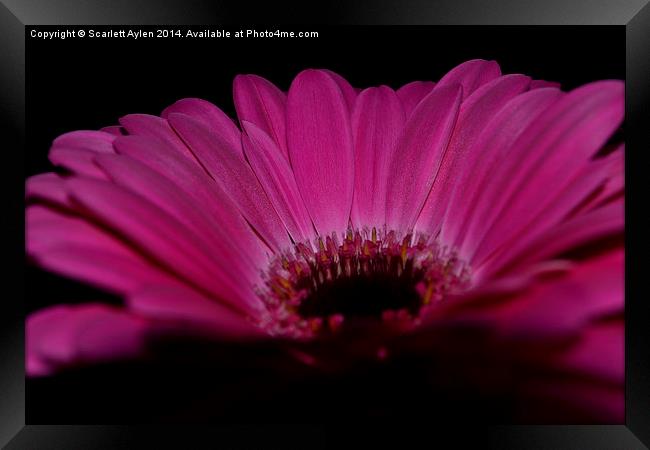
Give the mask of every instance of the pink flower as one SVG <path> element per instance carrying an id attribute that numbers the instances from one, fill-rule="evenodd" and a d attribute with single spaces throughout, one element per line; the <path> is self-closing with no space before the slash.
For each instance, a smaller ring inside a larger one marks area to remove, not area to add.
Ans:
<path id="1" fill-rule="evenodd" d="M 516 74 L 502 75 L 495 61 L 472 60 L 457 66 L 436 83 L 416 81 L 395 90 L 385 86 L 357 90 L 333 71 L 308 69 L 297 75 L 286 94 L 262 77 L 241 74 L 234 80 L 234 99 L 240 127 L 209 101 L 181 99 L 156 116 L 133 114 L 120 118 L 120 126 L 63 134 L 53 142 L 50 161 L 63 171 L 32 176 L 27 182 L 27 253 L 37 265 L 120 295 L 122 306 L 94 303 L 48 307 L 27 318 L 27 374 L 42 377 L 72 366 L 144 356 L 158 340 L 186 336 L 207 340 L 278 346 L 298 362 L 326 373 L 343 373 L 363 363 L 379 367 L 397 358 L 436 362 L 426 370 L 427 389 L 465 389 L 509 395 L 520 420 L 623 422 L 623 298 L 623 144 L 609 142 L 624 118 L 623 82 L 601 80 L 564 93 L 554 84 Z"/>

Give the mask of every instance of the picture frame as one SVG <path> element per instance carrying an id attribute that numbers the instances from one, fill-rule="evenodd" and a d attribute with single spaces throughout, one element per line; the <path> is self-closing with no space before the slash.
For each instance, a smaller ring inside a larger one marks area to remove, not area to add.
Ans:
<path id="1" fill-rule="evenodd" d="M 3 181 L 12 214 L 4 221 L 20 239 L 13 238 L 6 244 L 11 261 L 8 271 L 4 317 L 10 322 L 3 326 L 2 379 L 0 383 L 0 443 L 10 449 L 35 448 L 135 448 L 154 442 L 177 448 L 247 448 L 304 447 L 305 443 L 318 448 L 331 448 L 343 442 L 347 445 L 392 442 L 411 447 L 422 441 L 470 448 L 643 449 L 650 445 L 650 385 L 649 340 L 645 323 L 650 315 L 643 263 L 646 252 L 641 239 L 649 226 L 643 193 L 646 181 L 641 157 L 650 146 L 650 137 L 647 133 L 650 91 L 650 7 L 645 0 L 618 2 L 584 1 L 572 2 L 493 1 L 491 2 L 468 1 L 464 2 L 440 1 L 430 4 L 423 1 L 401 2 L 399 9 L 388 2 L 376 2 L 370 11 L 353 4 L 322 4 L 317 13 L 298 7 L 292 14 L 288 23 L 394 24 L 467 25 L 604 25 L 626 28 L 626 182 L 628 199 L 626 205 L 626 425 L 575 425 L 479 426 L 460 424 L 432 432 L 425 427 L 416 427 L 407 434 L 402 429 L 387 437 L 368 426 L 351 424 L 343 429 L 317 425 L 200 425 L 195 426 L 35 425 L 25 424 L 24 317 L 20 302 L 24 286 L 21 266 L 24 256 L 23 179 L 20 171 L 9 171 Z M 189 7 L 182 1 L 111 2 L 73 0 L 68 2 L 24 1 L 11 0 L 0 5 L 0 30 L 3 90 L 3 122 L 8 124 L 9 138 L 7 148 L 22 149 L 25 141 L 25 29 L 32 25 L 123 24 L 204 24 L 216 27 L 220 25 L 262 21 L 279 24 L 288 19 L 268 5 L 247 16 L 249 5 L 202 1 Z M 21 151 L 11 151 L 7 167 L 18 167 L 22 162 Z"/>

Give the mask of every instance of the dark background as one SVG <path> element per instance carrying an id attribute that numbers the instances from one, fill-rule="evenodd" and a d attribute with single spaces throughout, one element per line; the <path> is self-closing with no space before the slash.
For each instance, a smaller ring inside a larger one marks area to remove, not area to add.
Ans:
<path id="1" fill-rule="evenodd" d="M 455 65 L 472 58 L 496 59 L 504 73 L 523 73 L 537 79 L 559 81 L 566 90 L 593 80 L 625 77 L 625 32 L 623 27 L 490 27 L 352 27 L 282 26 L 280 30 L 319 31 L 319 38 L 250 40 L 166 39 L 143 40 L 117 39 L 72 39 L 45 41 L 28 37 L 26 43 L 27 119 L 25 176 L 52 170 L 46 155 L 52 140 L 64 132 L 116 124 L 119 117 L 132 112 L 156 114 L 181 97 L 200 97 L 215 103 L 230 115 L 235 115 L 231 96 L 232 78 L 239 73 L 259 73 L 286 91 L 294 75 L 308 66 L 335 70 L 357 87 L 384 84 L 396 88 L 412 80 L 437 80 Z M 225 374 L 186 358 L 180 361 L 111 366 L 74 371 L 49 379 L 27 381 L 27 423 L 135 423 L 169 420 L 255 419 L 270 420 L 266 412 L 280 406 L 281 411 L 289 410 L 288 399 L 318 391 L 348 394 L 355 384 L 341 379 L 336 387 L 309 381 L 274 393 L 276 385 L 270 378 L 259 384 L 261 374 L 250 374 L 242 367 Z M 103 293 L 27 266 L 27 312 L 50 304 L 101 299 L 117 301 Z M 233 380 L 247 380 L 255 387 L 242 396 L 231 396 L 232 407 L 211 408 L 209 403 L 191 401 L 200 396 L 222 403 L 223 387 Z M 305 421 L 336 419 L 336 407 L 348 409 L 348 405 L 325 404 L 300 417 Z M 507 422 L 508 407 L 485 401 L 495 409 L 473 408 L 477 418 L 492 413 L 495 420 Z M 366 381 L 376 387 L 383 382 L 409 382 L 393 372 L 384 380 Z M 356 394 L 355 403 L 373 402 L 372 387 L 365 393 Z M 408 401 L 391 399 L 401 412 L 410 407 Z M 447 411 L 450 419 L 468 410 L 460 407 Z M 419 417 L 436 416 L 435 411 L 427 409 Z M 382 404 L 379 410 L 391 409 L 391 405 Z M 231 357 L 227 350 L 217 358 Z M 233 348 L 238 360 L 242 354 Z"/>

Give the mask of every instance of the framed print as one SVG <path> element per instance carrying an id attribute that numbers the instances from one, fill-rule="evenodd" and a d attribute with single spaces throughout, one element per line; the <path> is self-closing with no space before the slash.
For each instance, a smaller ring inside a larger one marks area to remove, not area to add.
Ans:
<path id="1" fill-rule="evenodd" d="M 11 448 L 183 447 L 187 448 L 314 447 L 433 444 L 456 448 L 647 448 L 648 369 L 642 236 L 648 224 L 643 208 L 644 165 L 637 160 L 647 145 L 649 7 L 642 1 L 607 5 L 586 1 L 576 6 L 503 2 L 491 4 L 441 2 L 398 7 L 385 3 L 368 12 L 351 4 L 312 12 L 297 6 L 290 22 L 270 8 L 242 4 L 162 2 L 153 10 L 79 2 L 70 11 L 50 4 L 7 2 L 3 9 L 4 110 L 9 126 L 5 183 L 10 196 L 7 222 L 18 237 L 7 242 L 9 310 L 6 327 L 2 444 Z"/>

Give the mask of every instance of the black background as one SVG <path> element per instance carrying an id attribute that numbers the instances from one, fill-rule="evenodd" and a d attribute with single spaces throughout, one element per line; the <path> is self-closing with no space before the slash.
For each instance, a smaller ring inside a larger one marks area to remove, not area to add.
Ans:
<path id="1" fill-rule="evenodd" d="M 523 73 L 537 79 L 559 81 L 566 90 L 593 80 L 625 77 L 625 33 L 623 27 L 465 27 L 461 26 L 356 28 L 296 27 L 282 26 L 282 30 L 319 31 L 319 38 L 288 40 L 271 39 L 255 40 L 160 39 L 135 41 L 128 39 L 73 39 L 44 41 L 27 37 L 26 55 L 27 97 L 26 176 L 52 169 L 47 160 L 47 151 L 52 140 L 62 133 L 78 129 L 93 129 L 115 124 L 120 116 L 131 113 L 157 114 L 165 107 L 182 97 L 201 97 L 218 105 L 228 114 L 233 115 L 232 80 L 237 73 L 254 73 L 264 76 L 285 91 L 296 73 L 307 67 L 329 68 L 344 76 L 356 87 L 383 84 L 396 88 L 412 80 L 437 80 L 455 65 L 472 58 L 496 59 L 504 73 Z M 119 365 L 78 371 L 43 380 L 27 380 L 27 423 L 95 423 L 154 422 L 158 420 L 209 419 L 226 415 L 245 420 L 255 407 L 264 412 L 286 400 L 260 387 L 248 394 L 246 406 L 226 411 L 205 407 L 189 413 L 187 395 L 203 395 L 229 380 L 242 378 L 239 372 L 215 378 L 210 370 L 197 375 L 196 367 L 185 367 L 176 363 L 160 365 Z M 27 311 L 51 304 L 101 299 L 116 300 L 80 284 L 27 267 Z M 303 419 L 335 419 L 330 405 L 308 415 Z M 502 417 L 496 407 L 497 422 L 507 416 L 507 410 Z M 302 385 L 303 394 L 316 386 Z M 401 401 L 398 408 L 408 408 L 408 402 Z M 435 413 L 427 409 L 422 417 Z"/>

